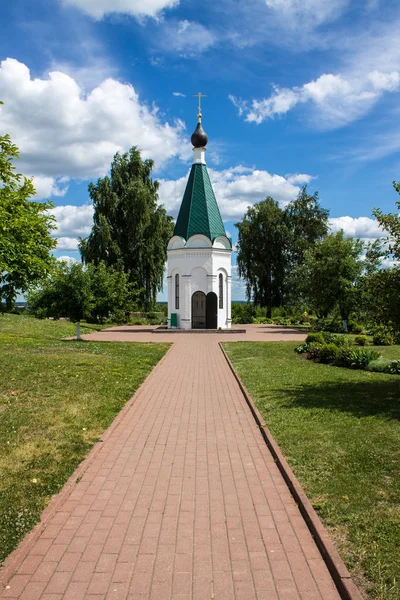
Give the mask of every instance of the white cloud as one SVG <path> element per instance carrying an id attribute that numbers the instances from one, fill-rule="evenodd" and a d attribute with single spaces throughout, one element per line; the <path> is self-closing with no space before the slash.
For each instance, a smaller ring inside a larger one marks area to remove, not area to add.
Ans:
<path id="1" fill-rule="evenodd" d="M 39 175 L 34 175 L 33 182 L 36 192 L 35 198 L 38 199 L 49 198 L 53 196 L 62 197 L 67 193 L 68 189 L 68 184 L 69 178 L 65 177 L 56 178 L 52 177 Z"/>
<path id="2" fill-rule="evenodd" d="M 317 177 L 307 174 L 303 174 L 297 173 L 299 174 L 287 174 L 285 177 L 289 183 L 293 184 L 294 185 L 305 185 L 309 184 L 312 180 L 316 178 Z"/>
<path id="3" fill-rule="evenodd" d="M 209 174 L 223 219 L 227 220 L 241 218 L 249 206 L 264 199 L 270 195 L 284 206 L 297 196 L 300 188 L 283 176 L 271 174 L 267 171 L 248 168 L 240 165 L 236 167 L 219 171 L 209 168 Z M 177 180 L 160 180 L 160 201 L 167 206 L 168 212 L 176 216 L 183 196 L 187 180 L 187 175 Z M 306 178 L 310 180 L 312 176 L 302 175 Z"/>
<path id="4" fill-rule="evenodd" d="M 185 99 L 186 95 L 180 92 L 173 92 L 173 96 L 178 97 L 184 97 Z"/>
<path id="5" fill-rule="evenodd" d="M 289 88 L 274 87 L 273 92 L 269 97 L 261 100 L 252 100 L 251 105 L 247 102 L 232 96 L 230 98 L 234 105 L 238 108 L 239 116 L 244 116 L 246 121 L 260 124 L 265 120 L 284 115 L 299 104 L 311 104 L 313 110 L 314 120 L 319 127 L 326 129 L 339 127 L 364 116 L 372 108 L 385 92 L 398 92 L 400 88 L 400 75 L 399 71 L 381 72 L 376 70 L 364 75 L 346 77 L 340 74 L 323 74 L 317 79 L 300 86 Z"/>
<path id="6" fill-rule="evenodd" d="M 383 236 L 384 232 L 379 226 L 376 220 L 368 217 L 359 217 L 355 218 L 348 216 L 341 216 L 343 217 L 331 218 L 328 220 L 333 233 L 343 230 L 346 236 L 360 238 L 366 240 L 372 240 Z"/>
<path id="7" fill-rule="evenodd" d="M 8 132 L 21 151 L 21 169 L 23 173 L 55 178 L 63 176 L 85 179 L 102 176 L 108 171 L 112 158 L 117 151 L 126 151 L 134 144 L 141 149 L 143 158 L 153 158 L 158 167 L 174 156 L 187 158 L 190 153 L 189 145 L 183 141 L 184 124 L 179 121 L 172 125 L 161 120 L 157 107 L 150 108 L 141 102 L 133 86 L 108 78 L 86 95 L 73 78 L 59 71 L 50 73 L 47 79 L 33 79 L 27 66 L 19 61 L 9 58 L 0 64 L 0 96 L 5 103 L 0 108 L 0 129 Z"/>
<path id="8" fill-rule="evenodd" d="M 76 238 L 62 237 L 57 239 L 57 250 L 63 250 L 76 251 L 78 248 L 78 239 Z"/>
<path id="9" fill-rule="evenodd" d="M 54 237 L 61 238 L 71 238 L 84 237 L 89 235 L 93 222 L 93 206 L 88 204 L 78 206 L 70 205 L 56 206 L 50 212 L 56 217 L 57 223 L 57 229 L 53 234 Z"/>
<path id="10" fill-rule="evenodd" d="M 67 262 L 68 264 L 80 262 L 78 259 L 72 257 L 67 255 L 65 255 L 57 257 L 57 260 L 61 262 Z"/>
<path id="11" fill-rule="evenodd" d="M 156 42 L 166 52 L 174 52 L 186 58 L 192 58 L 204 52 L 216 43 L 217 39 L 215 34 L 210 30 L 201 24 L 196 22 L 186 20 L 180 21 L 171 21 L 164 23 L 160 31 L 160 35 Z"/>
<path id="12" fill-rule="evenodd" d="M 274 13 L 282 27 L 292 30 L 302 28 L 311 29 L 315 28 L 324 23 L 331 22 L 337 19 L 348 6 L 348 0 L 265 0 L 267 7 Z"/>
<path id="13" fill-rule="evenodd" d="M 137 17 L 157 17 L 161 11 L 167 8 L 172 8 L 178 4 L 180 0 L 62 0 L 64 5 L 78 8 L 90 16 L 96 19 L 102 19 L 105 15 L 115 13 L 121 13 Z"/>

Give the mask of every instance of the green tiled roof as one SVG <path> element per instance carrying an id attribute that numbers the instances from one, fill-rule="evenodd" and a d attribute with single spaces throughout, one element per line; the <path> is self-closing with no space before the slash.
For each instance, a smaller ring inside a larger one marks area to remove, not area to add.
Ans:
<path id="1" fill-rule="evenodd" d="M 174 231 L 174 235 L 183 237 L 186 241 L 192 236 L 196 234 L 201 234 L 206 236 L 213 242 L 219 236 L 227 236 L 209 177 L 207 169 L 205 164 L 193 164 L 191 170 L 176 223 Z"/>

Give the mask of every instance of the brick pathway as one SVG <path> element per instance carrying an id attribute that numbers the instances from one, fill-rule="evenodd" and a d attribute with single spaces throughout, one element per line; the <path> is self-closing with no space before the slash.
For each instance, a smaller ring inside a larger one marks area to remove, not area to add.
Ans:
<path id="1" fill-rule="evenodd" d="M 218 335 L 177 335 L 173 347 L 129 403 L 120 419 L 115 422 L 104 442 L 88 463 L 84 474 L 50 520 L 0 595 L 0 599 L 45 600 L 213 600 L 337 600 L 339 596 L 323 561 L 301 516 L 258 430 L 236 382 L 217 344 Z"/>

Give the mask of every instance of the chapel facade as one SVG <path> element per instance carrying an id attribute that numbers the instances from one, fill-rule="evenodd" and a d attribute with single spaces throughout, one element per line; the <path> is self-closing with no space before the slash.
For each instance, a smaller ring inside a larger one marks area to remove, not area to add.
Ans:
<path id="1" fill-rule="evenodd" d="M 232 246 L 230 240 L 227 236 L 206 166 L 205 156 L 208 137 L 202 127 L 202 116 L 199 109 L 197 126 L 191 138 L 193 148 L 194 158 L 172 237 L 168 245 L 168 327 L 184 329 L 223 329 L 231 327 L 231 262 Z"/>

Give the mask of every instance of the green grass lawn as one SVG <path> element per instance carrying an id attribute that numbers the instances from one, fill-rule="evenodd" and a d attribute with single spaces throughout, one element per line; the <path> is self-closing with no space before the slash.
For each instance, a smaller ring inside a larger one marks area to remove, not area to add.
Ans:
<path id="1" fill-rule="evenodd" d="M 57 493 L 80 462 L 166 351 L 170 344 L 152 343 L 113 343 L 61 341 L 61 337 L 74 335 L 76 326 L 66 321 L 50 321 L 15 315 L 0 315 L 0 562 L 5 558 L 27 531 L 33 527 L 52 495 Z M 82 326 L 82 334 L 96 328 L 96 326 Z"/>
<path id="2" fill-rule="evenodd" d="M 261 412 L 266 423 L 331 535 L 348 567 L 368 597 L 381 600 L 400 600 L 400 376 L 357 371 L 313 363 L 294 353 L 295 343 L 237 343 L 223 344 L 237 371 Z M 378 348 L 388 358 L 400 357 L 400 347 Z"/>

